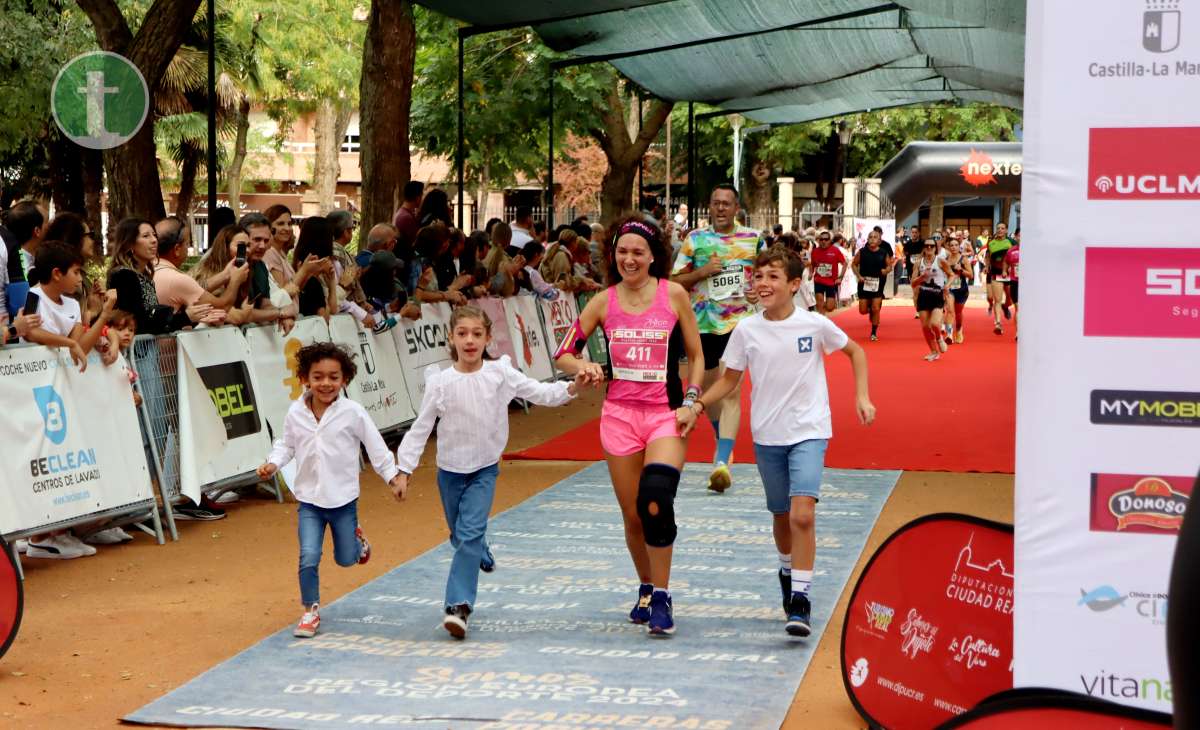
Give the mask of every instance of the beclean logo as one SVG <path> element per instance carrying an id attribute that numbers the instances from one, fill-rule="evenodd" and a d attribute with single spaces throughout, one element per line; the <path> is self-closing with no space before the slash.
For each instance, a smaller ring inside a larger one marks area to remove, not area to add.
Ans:
<path id="1" fill-rule="evenodd" d="M 1089 133 L 1088 199 L 1111 200 L 1200 200 L 1200 127 L 1137 127 L 1133 128 L 1092 128 Z"/>
<path id="2" fill-rule="evenodd" d="M 51 90 L 51 108 L 55 121 L 64 134 L 75 143 L 87 148 L 100 150 L 114 148 L 127 142 L 141 129 L 148 115 L 150 97 L 145 80 L 139 69 L 128 59 L 116 53 L 97 51 L 82 54 L 69 61 L 58 73 Z"/>
<path id="3" fill-rule="evenodd" d="M 1091 395 L 1090 419 L 1093 424 L 1108 425 L 1161 426 L 1176 427 L 1200 427 L 1200 393 L 1109 390 L 1092 390 Z"/>

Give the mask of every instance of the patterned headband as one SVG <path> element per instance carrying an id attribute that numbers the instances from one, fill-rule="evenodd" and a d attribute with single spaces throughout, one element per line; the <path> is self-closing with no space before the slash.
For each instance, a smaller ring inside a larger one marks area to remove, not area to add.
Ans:
<path id="1" fill-rule="evenodd" d="M 614 237 L 613 244 L 622 236 L 628 234 L 636 235 L 642 238 L 650 245 L 652 245 L 660 240 L 660 234 L 655 228 L 641 221 L 633 220 L 627 222 L 621 226 Z"/>

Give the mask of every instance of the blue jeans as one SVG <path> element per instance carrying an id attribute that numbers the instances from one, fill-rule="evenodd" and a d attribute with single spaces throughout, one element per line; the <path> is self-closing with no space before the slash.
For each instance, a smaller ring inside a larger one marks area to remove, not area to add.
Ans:
<path id="1" fill-rule="evenodd" d="M 445 603 L 448 608 L 462 604 L 475 606 L 481 561 L 487 549 L 485 538 L 489 513 L 492 506 L 498 469 L 497 463 L 468 474 L 455 473 L 439 469 L 437 479 L 445 516 L 450 532 L 450 543 L 455 550 L 446 586 Z"/>
<path id="2" fill-rule="evenodd" d="M 790 511 L 791 497 L 804 496 L 819 500 L 824 457 L 828 443 L 827 439 L 810 439 L 795 444 L 778 446 L 754 444 L 757 465 L 766 495 L 767 509 L 774 514 L 785 514 Z"/>
<path id="3" fill-rule="evenodd" d="M 357 499 L 336 508 L 324 508 L 301 501 L 298 508 L 298 534 L 300 550 L 299 561 L 299 579 L 302 603 L 306 607 L 319 602 L 319 584 L 318 567 L 321 560 L 326 524 L 331 528 L 333 540 L 335 562 L 342 567 L 348 567 L 356 564 L 360 557 L 361 548 L 355 532 L 358 526 L 357 513 Z"/>

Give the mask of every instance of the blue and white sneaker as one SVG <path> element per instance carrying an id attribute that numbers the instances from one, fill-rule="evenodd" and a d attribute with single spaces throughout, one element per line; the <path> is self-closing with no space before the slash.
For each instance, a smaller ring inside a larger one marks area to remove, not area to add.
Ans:
<path id="1" fill-rule="evenodd" d="M 799 593 L 794 593 L 791 598 L 785 630 L 789 635 L 802 638 L 809 636 L 811 632 L 810 619 L 811 607 L 809 599 L 806 595 Z"/>
<path id="2" fill-rule="evenodd" d="M 486 573 L 493 573 L 496 567 L 496 560 L 490 549 L 490 547 L 485 544 L 480 566 L 481 570 Z"/>
<path id="3" fill-rule="evenodd" d="M 779 568 L 778 575 L 782 597 L 782 604 L 785 615 L 789 612 L 792 593 L 792 582 L 790 573 L 785 573 L 783 568 Z"/>
<path id="4" fill-rule="evenodd" d="M 642 625 L 648 623 L 651 617 L 651 599 L 653 592 L 653 584 L 641 584 L 639 588 L 638 599 L 634 607 L 630 612 L 629 619 L 631 623 Z"/>
<path id="5" fill-rule="evenodd" d="M 655 590 L 651 596 L 650 605 L 649 634 L 653 636 L 662 636 L 674 634 L 675 624 L 673 619 L 672 597 L 665 591 Z"/>

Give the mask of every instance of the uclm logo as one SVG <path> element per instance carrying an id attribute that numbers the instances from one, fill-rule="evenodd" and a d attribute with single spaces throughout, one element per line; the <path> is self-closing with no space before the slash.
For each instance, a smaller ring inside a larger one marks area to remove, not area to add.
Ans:
<path id="1" fill-rule="evenodd" d="M 1089 151 L 1088 198 L 1102 200 L 1200 200 L 1200 127 L 1146 127 L 1142 128 L 1092 128 L 1089 134 Z"/>
<path id="2" fill-rule="evenodd" d="M 1005 161 L 995 162 L 988 153 L 972 149 L 969 155 L 960 168 L 960 174 L 967 183 L 975 187 L 980 187 L 998 182 L 996 176 L 1020 176 L 1023 170 L 1021 161 Z"/>

